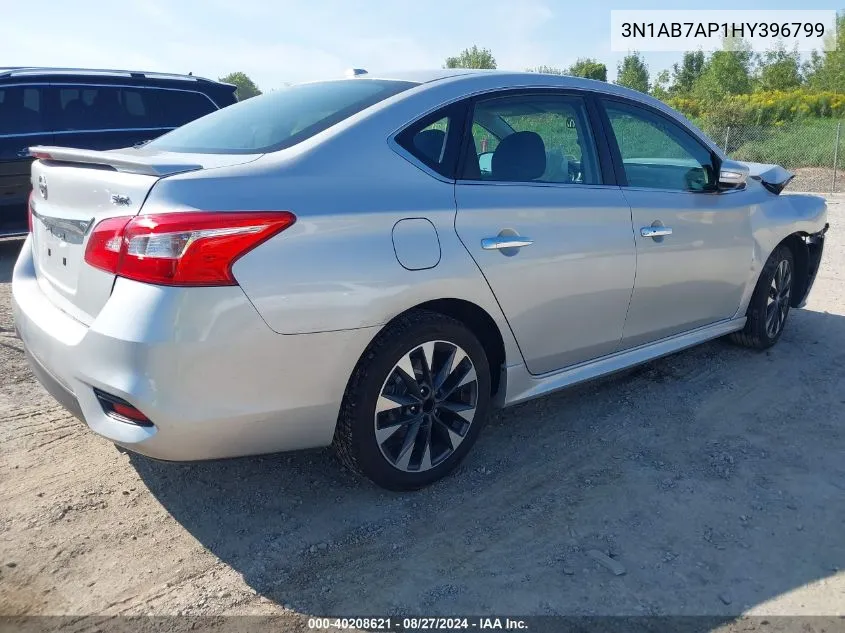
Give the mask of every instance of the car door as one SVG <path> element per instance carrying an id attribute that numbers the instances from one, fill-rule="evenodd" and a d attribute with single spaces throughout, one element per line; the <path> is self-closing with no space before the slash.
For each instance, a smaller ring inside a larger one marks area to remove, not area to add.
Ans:
<path id="1" fill-rule="evenodd" d="M 619 188 L 612 183 L 609 152 L 596 142 L 597 113 L 585 95 L 561 91 L 511 91 L 474 100 L 471 133 L 467 135 L 465 157 L 455 187 L 457 233 L 479 267 L 495 295 L 513 331 L 530 373 L 541 374 L 611 353 L 618 347 L 635 276 L 635 251 L 629 207 Z"/>
<path id="2" fill-rule="evenodd" d="M 45 120 L 43 87 L 38 85 L 0 85 L 0 236 L 27 232 L 27 219 L 26 202 L 31 189 L 30 174 L 32 159 L 29 155 L 28 148 L 35 145 L 51 144 L 54 139 Z"/>
<path id="3" fill-rule="evenodd" d="M 655 109 L 628 101 L 607 98 L 603 102 L 610 138 L 625 196 L 631 206 L 637 253 L 637 278 L 624 330 L 622 348 L 629 348 L 730 318 L 737 312 L 752 263 L 753 245 L 750 223 L 751 204 L 749 192 L 743 190 L 719 191 L 716 159 L 710 149 L 689 130 Z"/>

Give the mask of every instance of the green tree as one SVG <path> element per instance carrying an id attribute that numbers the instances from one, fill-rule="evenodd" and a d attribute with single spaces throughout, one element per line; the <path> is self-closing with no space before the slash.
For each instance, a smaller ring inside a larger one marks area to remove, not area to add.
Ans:
<path id="1" fill-rule="evenodd" d="M 822 91 L 845 92 L 845 12 L 837 17 L 837 33 L 830 38 L 837 38 L 839 44 L 837 50 L 828 50 L 821 54 L 814 51 L 810 60 L 806 67 L 807 81 L 812 89 Z"/>
<path id="2" fill-rule="evenodd" d="M 233 72 L 219 79 L 221 82 L 233 84 L 237 86 L 237 97 L 240 101 L 263 94 L 256 84 L 243 72 L 237 72 Z"/>
<path id="3" fill-rule="evenodd" d="M 729 95 L 745 94 L 750 92 L 752 88 L 752 67 L 754 55 L 747 43 L 740 38 L 725 38 L 722 50 L 714 52 L 705 63 L 703 72 L 695 84 L 693 91 L 698 98 L 705 102 L 710 103 L 720 100 Z"/>
<path id="4" fill-rule="evenodd" d="M 462 68 L 485 69 L 495 69 L 497 66 L 496 61 L 489 49 L 485 48 L 479 49 L 475 44 L 470 48 L 466 49 L 457 56 L 446 58 L 444 68 Z"/>
<path id="5" fill-rule="evenodd" d="M 558 75 L 565 75 L 566 73 L 564 70 L 557 67 L 542 65 L 526 69 L 527 72 L 533 72 L 545 74 Z"/>
<path id="6" fill-rule="evenodd" d="M 578 58 L 575 63 L 571 65 L 566 74 L 579 77 L 603 81 L 607 81 L 607 68 L 604 64 L 594 59 L 586 58 Z"/>
<path id="7" fill-rule="evenodd" d="M 662 100 L 668 99 L 671 95 L 671 78 L 669 70 L 662 70 L 656 77 L 653 85 L 651 89 L 651 94 L 656 98 Z"/>
<path id="8" fill-rule="evenodd" d="M 802 80 L 800 58 L 797 51 L 788 52 L 780 45 L 774 49 L 767 51 L 759 57 L 758 66 L 759 75 L 758 86 L 760 90 L 789 90 L 800 86 Z"/>
<path id="9" fill-rule="evenodd" d="M 641 55 L 636 51 L 626 55 L 617 67 L 617 76 L 616 83 L 623 86 L 645 93 L 649 92 L 649 73 L 648 68 Z"/>
<path id="10" fill-rule="evenodd" d="M 680 64 L 674 63 L 672 71 L 672 85 L 666 89 L 673 95 L 686 95 L 692 92 L 693 88 L 703 72 L 705 64 L 705 55 L 701 50 L 692 52 L 685 52 Z"/>

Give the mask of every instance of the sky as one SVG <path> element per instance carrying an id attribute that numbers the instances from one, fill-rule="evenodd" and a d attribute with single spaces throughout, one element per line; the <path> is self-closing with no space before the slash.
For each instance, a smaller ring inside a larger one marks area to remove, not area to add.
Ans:
<path id="1" fill-rule="evenodd" d="M 348 68 L 364 68 L 371 72 L 441 68 L 445 58 L 475 44 L 491 49 L 501 69 L 523 70 L 540 64 L 565 68 L 580 57 L 594 57 L 608 65 L 609 79 L 615 79 L 616 65 L 625 54 L 610 52 L 610 10 L 623 8 L 660 9 L 670 5 L 656 0 L 633 2 L 602 0 L 579 1 L 549 0 L 349 0 L 41 0 L 36 3 L 18 0 L 0 0 L 0 66 L 62 66 L 112 68 L 187 73 L 213 78 L 235 71 L 244 71 L 265 91 L 300 81 L 338 77 Z M 644 53 L 652 77 L 679 59 L 681 53 Z M 742 8 L 798 9 L 796 0 L 748 1 Z M 812 9 L 840 9 L 841 0 L 814 2 Z M 735 1 L 710 0 L 707 9 L 736 8 Z M 671 9 L 701 8 L 700 2 L 674 1 Z"/>

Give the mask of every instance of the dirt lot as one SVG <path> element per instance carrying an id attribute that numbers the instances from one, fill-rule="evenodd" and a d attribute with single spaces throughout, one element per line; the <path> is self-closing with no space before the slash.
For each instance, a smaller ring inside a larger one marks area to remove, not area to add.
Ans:
<path id="1" fill-rule="evenodd" d="M 793 169 L 795 177 L 789 188 L 796 190 L 829 191 L 841 193 L 845 190 L 845 172 L 840 168 L 834 180 L 834 169 L 825 167 L 798 167 Z"/>
<path id="2" fill-rule="evenodd" d="M 68 415 L 35 383 L 13 331 L 9 302 L 11 267 L 17 244 L 0 243 L 0 611 L 4 614 L 589 614 L 845 614 L 845 217 L 845 201 L 831 202 L 831 228 L 824 265 L 807 309 L 793 312 L 781 343 L 769 352 L 752 353 L 719 340 L 635 370 L 495 414 L 461 471 L 432 488 L 410 495 L 389 494 L 342 473 L 328 450 L 178 466 L 123 453 Z M 611 555 L 626 571 L 617 576 L 586 554 L 594 549 Z"/>

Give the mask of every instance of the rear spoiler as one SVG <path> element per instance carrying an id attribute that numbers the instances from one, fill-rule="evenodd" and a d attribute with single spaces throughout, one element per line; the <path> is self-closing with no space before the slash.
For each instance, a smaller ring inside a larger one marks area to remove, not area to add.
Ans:
<path id="1" fill-rule="evenodd" d="M 742 162 L 749 170 L 749 177 L 756 180 L 760 181 L 764 187 L 773 193 L 779 194 L 789 183 L 794 178 L 795 174 L 778 165 L 746 162 Z"/>
<path id="2" fill-rule="evenodd" d="M 48 146 L 34 146 L 29 148 L 30 155 L 37 159 L 54 162 L 70 163 L 104 167 L 120 172 L 162 177 L 180 173 L 203 169 L 202 165 L 190 162 L 178 162 L 178 155 L 167 155 L 168 161 L 160 161 L 161 153 L 144 154 L 130 149 L 102 151 Z"/>

